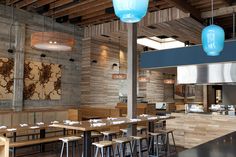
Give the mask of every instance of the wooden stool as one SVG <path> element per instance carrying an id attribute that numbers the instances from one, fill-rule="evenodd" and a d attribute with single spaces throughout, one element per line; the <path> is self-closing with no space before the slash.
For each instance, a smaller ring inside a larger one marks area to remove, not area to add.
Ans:
<path id="1" fill-rule="evenodd" d="M 120 137 L 122 138 L 113 139 L 114 142 L 116 142 L 116 145 L 115 156 L 118 152 L 119 157 L 121 154 L 121 157 L 125 157 L 127 145 L 128 144 L 130 148 L 131 153 L 131 157 L 133 157 L 132 145 L 131 142 L 133 139 L 130 137 Z"/>
<path id="2" fill-rule="evenodd" d="M 73 136 L 69 136 L 71 137 L 66 137 L 60 138 L 58 139 L 62 141 L 61 155 L 59 156 L 62 157 L 63 155 L 65 143 L 66 144 L 66 148 L 67 154 L 66 152 L 66 157 L 69 157 L 69 142 L 72 142 L 72 156 L 74 157 L 75 155 L 75 149 L 76 145 L 75 142 L 81 139 L 81 137 Z"/>
<path id="3" fill-rule="evenodd" d="M 133 147 L 132 148 L 134 152 L 134 148 L 138 145 L 138 149 L 139 157 L 143 157 L 143 151 L 144 151 L 142 147 L 142 141 L 145 140 L 146 140 L 147 147 L 148 145 L 148 141 L 147 136 L 130 136 L 132 137 L 134 142 L 133 143 Z"/>
<path id="4" fill-rule="evenodd" d="M 120 133 L 116 131 L 104 131 L 100 133 L 103 134 L 103 141 L 107 140 L 112 141 L 113 135 L 116 139 L 117 137 L 117 133 Z"/>
<path id="5" fill-rule="evenodd" d="M 116 143 L 112 141 L 101 141 L 97 142 L 91 144 L 94 145 L 96 148 L 95 156 L 93 157 L 98 157 L 98 153 L 100 149 L 100 153 L 101 157 L 104 157 L 105 156 L 105 152 L 108 154 L 106 155 L 110 157 L 113 156 L 114 156 L 114 151 L 112 146 L 114 146 L 112 145 Z M 112 155 L 111 156 L 111 151 L 112 151 Z M 107 153 L 106 151 L 105 149 L 107 149 Z"/>
<path id="6" fill-rule="evenodd" d="M 173 134 L 174 130 L 160 130 L 161 133 L 165 134 L 165 142 L 164 142 L 166 146 L 166 151 L 168 157 L 171 153 L 177 153 L 177 151 L 175 143 L 174 135 Z M 174 150 L 175 151 L 171 152 L 170 137 L 171 135 L 172 139 Z"/>
<path id="7" fill-rule="evenodd" d="M 141 133 L 142 135 L 144 131 L 146 134 L 147 132 L 147 127 L 145 126 L 137 126 L 137 131 Z"/>
<path id="8" fill-rule="evenodd" d="M 128 132 L 128 131 L 127 127 L 126 129 L 120 129 L 120 130 L 122 133 L 122 137 L 126 137 Z"/>
<path id="9" fill-rule="evenodd" d="M 152 132 L 147 133 L 150 135 L 148 136 L 151 136 L 149 145 L 148 152 L 150 153 L 154 143 L 154 154 L 151 154 L 156 156 L 158 156 L 156 157 L 160 156 L 162 148 L 161 150 L 161 146 L 165 147 L 164 146 L 164 144 L 163 137 L 166 135 L 160 132 L 154 132 L 156 133 Z"/>

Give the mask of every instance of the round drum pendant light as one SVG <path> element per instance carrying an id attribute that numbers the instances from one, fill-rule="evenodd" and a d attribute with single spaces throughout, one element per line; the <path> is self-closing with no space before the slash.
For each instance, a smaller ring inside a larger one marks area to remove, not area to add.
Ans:
<path id="1" fill-rule="evenodd" d="M 210 56 L 216 56 L 220 55 L 220 54 L 224 47 L 225 35 L 224 29 L 219 26 L 213 24 L 213 0 L 212 1 L 212 23 L 211 25 L 204 28 L 202 32 L 202 42 L 203 48 L 207 55 Z"/>
<path id="2" fill-rule="evenodd" d="M 113 0 L 113 4 L 116 16 L 118 16 L 122 22 L 129 23 L 134 23 L 138 22 L 146 15 L 148 7 L 149 0 Z"/>
<path id="3" fill-rule="evenodd" d="M 68 34 L 59 32 L 34 32 L 36 33 L 32 33 L 31 38 L 31 46 L 36 49 L 40 50 L 55 51 L 72 51 L 73 47 L 75 43 L 75 41 L 74 37 Z"/>

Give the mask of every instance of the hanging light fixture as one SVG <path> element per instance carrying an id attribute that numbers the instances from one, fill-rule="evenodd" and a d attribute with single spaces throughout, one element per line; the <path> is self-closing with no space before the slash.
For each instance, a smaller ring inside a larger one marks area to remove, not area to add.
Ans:
<path id="1" fill-rule="evenodd" d="M 150 82 L 150 78 L 147 76 L 146 71 L 142 70 L 140 76 L 138 77 L 138 81 L 142 83 L 145 83 Z"/>
<path id="2" fill-rule="evenodd" d="M 31 35 L 31 46 L 36 49 L 40 50 L 55 51 L 72 51 L 73 47 L 75 43 L 74 37 L 65 33 L 57 32 L 36 32 L 32 34 Z"/>
<path id="3" fill-rule="evenodd" d="M 54 17 L 52 17 L 52 31 L 49 32 L 45 31 L 45 16 L 44 18 L 44 31 L 42 32 L 36 32 L 31 34 L 31 47 L 38 50 L 55 51 L 62 51 L 67 52 L 72 51 L 73 48 L 75 44 L 75 40 L 73 36 L 66 33 L 58 32 L 54 31 Z M 54 0 L 54 4 L 55 6 L 55 2 Z"/>
<path id="4" fill-rule="evenodd" d="M 164 84 L 175 84 L 175 77 L 174 79 L 175 75 L 163 73 L 164 78 L 163 81 Z"/>
<path id="5" fill-rule="evenodd" d="M 120 41 L 120 36 L 119 39 L 119 51 L 118 55 L 119 59 L 119 65 L 115 64 L 112 64 L 118 66 L 119 70 L 119 73 L 113 74 L 112 75 L 112 79 L 117 80 L 123 80 L 127 79 L 127 74 L 121 73 L 120 72 L 120 63 L 121 65 L 120 60 L 120 55 L 121 49 L 120 44 L 121 46 Z"/>
<path id="6" fill-rule="evenodd" d="M 225 37 L 225 33 L 222 27 L 213 24 L 213 15 L 214 17 L 213 10 L 213 0 L 211 1 L 212 3 L 212 22 L 211 20 L 212 24 L 211 25 L 204 28 L 202 32 L 202 42 L 203 48 L 207 55 L 210 56 L 217 56 L 221 54 L 219 53 L 223 50 L 224 46 Z"/>
<path id="7" fill-rule="evenodd" d="M 113 4 L 115 12 L 115 14 L 119 17 L 122 22 L 129 23 L 134 23 L 138 22 L 146 15 L 148 7 L 149 0 L 113 0 Z"/>

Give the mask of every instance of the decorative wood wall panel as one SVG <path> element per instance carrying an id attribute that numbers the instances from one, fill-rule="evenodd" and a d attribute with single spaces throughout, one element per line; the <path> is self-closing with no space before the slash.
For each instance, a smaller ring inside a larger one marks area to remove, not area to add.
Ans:
<path id="1" fill-rule="evenodd" d="M 29 100 L 57 100 L 61 99 L 61 69 L 59 64 L 54 64 L 39 62 L 25 61 L 24 83 L 24 99 Z"/>
<path id="2" fill-rule="evenodd" d="M 11 100 L 13 96 L 13 75 L 14 63 L 13 59 L 7 58 L 0 58 L 0 100 Z"/>

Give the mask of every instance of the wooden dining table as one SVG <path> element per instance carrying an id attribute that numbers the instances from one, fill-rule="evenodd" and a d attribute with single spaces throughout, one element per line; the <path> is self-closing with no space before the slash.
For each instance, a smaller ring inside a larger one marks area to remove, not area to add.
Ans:
<path id="1" fill-rule="evenodd" d="M 165 116 L 161 116 L 161 117 L 154 115 L 141 115 L 134 119 L 130 119 L 125 117 L 120 117 L 101 119 L 92 119 L 85 121 L 74 121 L 62 123 L 54 124 L 52 126 L 57 128 L 61 128 L 75 130 L 82 131 L 83 133 L 83 149 L 84 157 L 91 157 L 91 131 L 97 130 L 104 129 L 114 126 L 125 125 L 137 124 L 143 122 L 148 122 L 148 131 L 153 132 L 154 130 L 154 125 L 156 121 L 169 119 L 174 117 Z"/>

